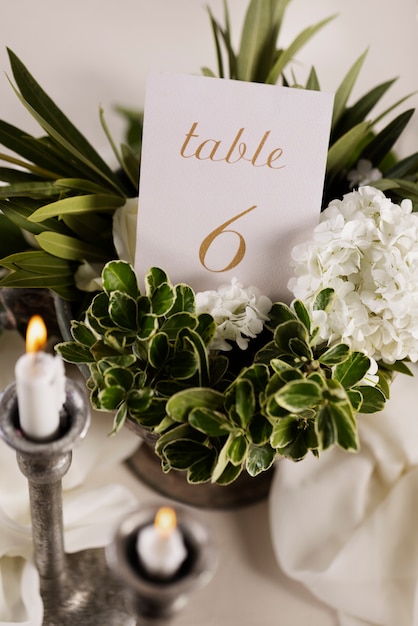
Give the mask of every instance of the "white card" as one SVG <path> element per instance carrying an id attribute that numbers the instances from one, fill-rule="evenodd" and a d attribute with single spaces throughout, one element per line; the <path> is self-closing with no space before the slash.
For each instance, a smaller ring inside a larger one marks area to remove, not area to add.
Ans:
<path id="1" fill-rule="evenodd" d="M 299 89 L 198 76 L 152 73 L 148 79 L 146 89 L 135 268 L 141 278 L 152 265 L 165 269 L 172 282 L 187 282 L 197 291 L 215 289 L 235 277 L 245 286 L 254 285 L 274 300 L 289 301 L 288 281 L 292 274 L 289 264 L 292 247 L 306 239 L 319 220 L 333 103 L 333 94 Z"/>

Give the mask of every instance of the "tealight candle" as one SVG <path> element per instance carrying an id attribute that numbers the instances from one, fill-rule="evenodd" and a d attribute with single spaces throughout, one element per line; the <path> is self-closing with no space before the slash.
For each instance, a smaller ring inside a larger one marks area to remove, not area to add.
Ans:
<path id="1" fill-rule="evenodd" d="M 28 325 L 26 339 L 26 353 L 19 358 L 15 367 L 16 389 L 21 431 L 29 438 L 40 441 L 47 441 L 53 439 L 59 431 L 60 419 L 60 412 L 65 400 L 65 374 L 63 362 L 60 356 L 54 356 L 43 351 L 47 338 L 46 326 L 40 316 L 33 316 Z"/>
<path id="2" fill-rule="evenodd" d="M 138 557 L 147 575 L 155 578 L 166 579 L 174 577 L 187 557 L 187 551 L 182 534 L 177 525 L 176 512 L 170 507 L 162 507 L 158 511 L 155 517 L 154 523 L 144 527 L 138 531 L 136 546 Z"/>

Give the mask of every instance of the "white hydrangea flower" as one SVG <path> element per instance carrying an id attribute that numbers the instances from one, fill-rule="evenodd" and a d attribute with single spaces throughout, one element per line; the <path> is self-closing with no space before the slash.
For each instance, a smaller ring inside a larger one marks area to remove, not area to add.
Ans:
<path id="1" fill-rule="evenodd" d="M 347 178 L 350 184 L 349 185 L 350 189 L 360 186 L 364 186 L 381 178 L 382 178 L 382 174 L 378 168 L 373 168 L 373 165 L 371 161 L 366 159 L 359 159 L 356 165 L 356 168 L 352 170 L 348 173 Z"/>
<path id="2" fill-rule="evenodd" d="M 217 324 L 216 334 L 210 348 L 218 350 L 228 351 L 232 349 L 231 342 L 236 342 L 239 347 L 244 350 L 248 347 L 249 339 L 254 338 L 262 331 L 272 305 L 271 301 L 267 296 L 261 295 L 257 288 L 253 287 L 244 288 L 234 277 L 230 284 L 220 286 L 217 290 L 204 291 L 196 293 L 196 305 L 197 313 L 208 313 L 213 316 Z"/>
<path id="3" fill-rule="evenodd" d="M 295 248 L 291 254 L 296 276 L 289 281 L 289 289 L 311 309 L 317 293 L 322 289 L 330 287 L 335 290 L 335 303 L 331 310 L 317 322 L 315 318 L 316 312 L 311 310 L 314 321 L 319 326 L 321 339 L 331 345 L 339 340 L 347 343 L 352 349 L 365 351 L 369 357 L 389 363 L 407 358 L 414 362 L 418 360 L 418 215 L 412 212 L 411 200 L 403 200 L 400 205 L 395 204 L 380 191 L 367 185 L 345 195 L 342 200 L 333 200 L 321 216 L 320 223 L 315 229 L 311 240 Z"/>

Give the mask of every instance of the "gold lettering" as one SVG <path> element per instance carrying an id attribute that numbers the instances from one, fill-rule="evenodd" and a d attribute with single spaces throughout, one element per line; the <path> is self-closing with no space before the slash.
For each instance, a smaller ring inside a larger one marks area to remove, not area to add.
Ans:
<path id="1" fill-rule="evenodd" d="M 201 264 L 209 271 L 216 273 L 224 272 L 234 268 L 241 262 L 245 255 L 246 249 L 246 245 L 244 237 L 237 230 L 227 229 L 226 227 L 246 214 L 255 209 L 258 205 L 253 205 L 253 206 L 240 213 L 219 226 L 219 227 L 213 230 L 203 241 L 199 250 L 199 259 Z M 238 236 L 238 249 L 230 263 L 222 269 L 211 269 L 206 264 L 206 255 L 209 248 L 217 237 L 224 233 L 232 233 Z"/>
<path id="2" fill-rule="evenodd" d="M 186 149 L 192 137 L 197 137 L 200 135 L 194 134 L 194 132 L 197 128 L 198 122 L 194 122 L 191 127 L 190 131 L 186 134 L 186 139 L 183 144 L 180 151 L 181 156 L 185 158 L 190 158 L 194 156 L 194 153 L 189 155 L 185 154 Z"/>
<path id="3" fill-rule="evenodd" d="M 283 156 L 283 149 L 280 147 L 276 148 L 270 152 L 263 158 L 263 153 L 266 155 L 266 145 L 271 133 L 271 130 L 266 131 L 262 137 L 252 155 L 247 143 L 241 139 L 246 129 L 243 127 L 238 130 L 230 145 L 225 146 L 226 153 L 223 149 L 224 140 L 220 139 L 207 138 L 197 143 L 197 147 L 192 147 L 192 140 L 199 139 L 200 135 L 196 131 L 198 126 L 198 122 L 193 122 L 180 149 L 180 155 L 184 158 L 190 158 L 194 157 L 201 161 L 206 160 L 210 160 L 213 162 L 219 162 L 224 161 L 230 165 L 234 164 L 242 160 L 248 161 L 251 165 L 258 168 L 267 166 L 271 169 L 282 169 L 286 165 L 274 165 L 275 162 Z"/>

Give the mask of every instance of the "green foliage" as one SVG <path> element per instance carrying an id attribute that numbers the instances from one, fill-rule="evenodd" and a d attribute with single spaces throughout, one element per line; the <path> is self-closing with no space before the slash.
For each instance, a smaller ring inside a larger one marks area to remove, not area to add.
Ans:
<path id="1" fill-rule="evenodd" d="M 395 202 L 407 197 L 412 199 L 416 210 L 418 206 L 418 156 L 414 155 L 402 160 L 399 167 L 392 149 L 404 130 L 414 110 L 405 111 L 390 121 L 384 128 L 380 128 L 382 120 L 408 98 L 403 98 L 379 115 L 372 116 L 373 110 L 395 81 L 390 80 L 376 86 L 357 100 L 354 104 L 350 104 L 352 93 L 367 56 L 366 50 L 352 65 L 335 91 L 334 105 L 323 204 L 324 209 L 333 198 L 340 198 L 349 191 L 348 172 L 354 168 L 359 159 L 367 159 L 383 173 L 383 180 L 377 181 L 376 186 L 384 190 Z M 247 9 L 238 49 L 234 50 L 227 5 L 225 1 L 224 21 L 223 25 L 210 15 L 218 62 L 217 76 L 254 82 L 278 84 L 291 87 L 320 90 L 320 82 L 316 69 L 312 67 L 305 84 L 287 77 L 288 68 L 304 45 L 336 16 L 330 17 L 303 30 L 286 48 L 280 47 L 278 41 L 286 9 L 291 0 L 251 0 Z M 203 74 L 215 77 L 215 72 L 203 67 Z M 406 185 L 399 182 L 394 178 L 402 178 Z"/>
<path id="2" fill-rule="evenodd" d="M 1 249 L 4 256 L 0 263 L 8 272 L 0 282 L 0 286 L 17 287 L 48 287 L 70 301 L 81 299 L 82 295 L 77 289 L 74 282 L 75 269 L 80 262 L 105 262 L 116 257 L 112 236 L 112 214 L 127 198 L 136 196 L 138 187 L 138 158 L 134 166 L 127 149 L 122 147 L 122 157 L 118 154 L 122 171 L 114 173 L 91 145 L 40 86 L 15 54 L 8 50 L 15 85 L 11 83 L 17 97 L 40 127 L 41 137 L 36 137 L 0 120 L 0 143 L 6 150 L 0 154 L 0 159 L 11 166 L 0 168 L 0 180 L 6 184 L 0 187 L 0 207 L 3 221 L 8 223 L 1 231 Z M 42 256 L 32 250 L 27 242 L 15 237 L 16 230 L 25 230 L 35 235 L 36 244 L 42 249 Z M 112 145 L 116 149 L 102 119 L 103 126 Z"/>
<path id="3" fill-rule="evenodd" d="M 297 300 L 290 306 L 277 302 L 272 307 L 262 349 L 255 341 L 244 354 L 251 364 L 236 372 L 234 368 L 237 347 L 223 355 L 209 349 L 217 326 L 209 314 L 196 314 L 194 292 L 185 284 L 173 285 L 164 270 L 151 268 L 145 278 L 145 289 L 141 290 L 132 266 L 122 261 L 112 261 L 106 264 L 102 274 L 104 291 L 94 297 L 83 321 L 73 321 L 71 330 L 74 341 L 60 343 L 56 348 L 67 362 L 87 364 L 90 370 L 89 387 L 94 408 L 115 413 L 113 433 L 117 433 L 128 417 L 157 435 L 156 452 L 160 456 L 164 472 L 171 469 L 186 471 L 188 480 L 193 483 L 209 481 L 224 485 L 234 481 L 243 470 L 253 476 L 268 469 L 280 455 L 299 461 L 310 451 L 315 455 L 334 444 L 352 452 L 358 448 L 356 413 L 380 410 L 384 407 L 387 378 L 382 377 L 382 385 L 371 387 L 363 382 L 371 362 L 363 353 L 351 351 L 345 343 L 329 347 L 316 344 L 317 332 L 303 303 Z M 333 304 L 333 292 L 327 289 L 317 296 L 316 309 L 326 309 Z"/>

